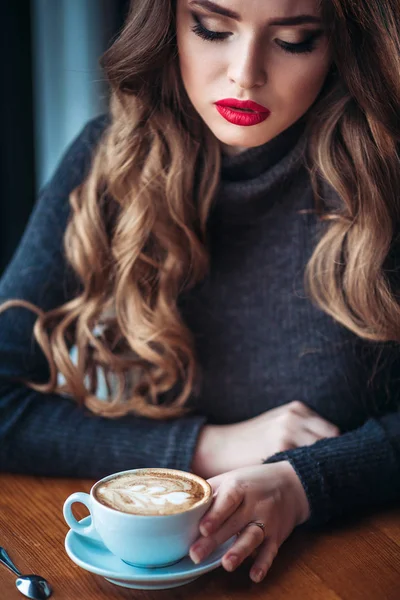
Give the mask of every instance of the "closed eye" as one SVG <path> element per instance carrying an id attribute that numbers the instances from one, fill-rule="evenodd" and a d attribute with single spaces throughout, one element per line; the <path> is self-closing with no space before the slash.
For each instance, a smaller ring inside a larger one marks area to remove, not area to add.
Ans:
<path id="1" fill-rule="evenodd" d="M 322 36 L 323 30 L 320 29 L 313 32 L 307 39 L 300 43 L 295 44 L 283 41 L 284 40 L 276 40 L 276 44 L 284 51 L 291 54 L 296 54 L 311 53 L 315 49 L 317 40 Z M 222 42 L 232 35 L 230 32 L 220 32 L 212 31 L 206 28 L 205 28 L 197 14 L 191 13 L 195 23 L 191 30 L 198 36 L 206 41 L 215 42 Z"/>

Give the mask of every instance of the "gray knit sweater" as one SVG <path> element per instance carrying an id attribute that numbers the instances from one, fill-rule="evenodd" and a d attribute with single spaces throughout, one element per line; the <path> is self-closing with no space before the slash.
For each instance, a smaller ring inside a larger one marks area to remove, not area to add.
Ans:
<path id="1" fill-rule="evenodd" d="M 400 430 L 398 368 L 398 347 L 361 341 L 312 304 L 303 287 L 304 268 L 321 233 L 321 225 L 309 209 L 313 208 L 311 184 L 302 160 L 307 141 L 301 120 L 271 141 L 234 157 L 223 156 L 220 184 L 208 225 L 212 270 L 203 282 L 180 298 L 180 312 L 194 334 L 201 371 L 200 386 L 190 400 L 192 416 L 161 422 L 133 416 L 110 420 L 92 415 L 66 396 L 37 394 L 17 381 L 21 377 L 44 381 L 48 376 L 47 362 L 32 337 L 33 316 L 27 311 L 17 308 L 0 315 L 0 470 L 11 472 L 55 476 L 100 477 L 115 471 L 145 466 L 164 466 L 189 470 L 201 427 L 206 423 L 223 424 L 242 421 L 297 399 L 339 427 L 343 435 L 276 455 L 267 461 L 289 460 L 302 481 L 311 505 L 311 525 L 319 524 L 352 511 L 386 504 L 400 499 Z M 22 297 L 48 310 L 73 297 L 79 287 L 65 261 L 62 240 L 69 214 L 68 193 L 85 178 L 97 140 L 109 121 L 106 115 L 89 122 L 65 154 L 50 182 L 44 186 L 18 249 L 0 283 L 0 300 Z"/>

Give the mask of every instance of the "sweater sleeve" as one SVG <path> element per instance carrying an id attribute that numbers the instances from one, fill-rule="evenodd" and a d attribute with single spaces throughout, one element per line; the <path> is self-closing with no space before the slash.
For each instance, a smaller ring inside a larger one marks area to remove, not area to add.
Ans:
<path id="1" fill-rule="evenodd" d="M 302 483 L 310 503 L 311 515 L 308 523 L 311 527 L 321 525 L 334 518 L 364 509 L 375 507 L 400 500 L 400 412 L 387 413 L 381 418 L 371 418 L 360 427 L 335 438 L 323 439 L 310 446 L 297 448 L 275 454 L 264 462 L 269 463 L 287 460 L 293 467 Z"/>
<path id="2" fill-rule="evenodd" d="M 33 391 L 21 383 L 21 379 L 46 381 L 49 375 L 47 360 L 33 336 L 33 327 L 36 316 L 26 309 L 12 308 L 0 314 L 0 471 L 40 475 L 98 478 L 112 472 L 147 466 L 176 468 L 189 471 L 199 432 L 206 419 L 202 416 L 191 416 L 173 420 L 157 421 L 130 415 L 117 419 L 109 419 L 97 416 L 78 406 L 74 400 L 58 394 L 44 394 Z M 84 180 L 91 162 L 94 148 L 108 121 L 108 115 L 103 115 L 88 123 L 68 148 L 51 179 L 41 191 L 20 244 L 0 283 L 0 302 L 13 299 L 25 299 L 45 310 L 49 310 L 73 298 L 80 286 L 66 263 L 63 247 L 63 238 L 69 215 L 69 193 Z"/>

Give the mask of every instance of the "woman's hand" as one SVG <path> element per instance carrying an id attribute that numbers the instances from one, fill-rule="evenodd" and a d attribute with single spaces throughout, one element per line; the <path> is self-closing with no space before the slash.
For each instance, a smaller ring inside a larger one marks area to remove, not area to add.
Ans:
<path id="1" fill-rule="evenodd" d="M 191 470 L 206 479 L 242 467 L 260 464 L 269 457 L 276 453 L 298 447 L 311 445 L 323 438 L 328 438 L 340 435 L 339 429 L 333 424 L 323 418 L 299 401 L 294 401 L 263 413 L 255 417 L 245 421 L 229 425 L 205 425 L 200 434 Z"/>
<path id="2" fill-rule="evenodd" d="M 228 571 L 232 571 L 257 549 L 257 555 L 250 572 L 251 579 L 259 583 L 266 575 L 280 547 L 296 526 L 301 524 L 309 518 L 309 504 L 301 482 L 289 462 L 282 462 L 239 469 L 208 479 L 214 491 L 214 501 L 200 523 L 200 536 L 190 549 L 190 557 L 196 564 L 204 559 L 220 545 L 236 534 L 237 538 L 233 545 L 222 558 L 222 566 Z M 265 530 L 254 524 L 253 521 L 264 523 Z"/>

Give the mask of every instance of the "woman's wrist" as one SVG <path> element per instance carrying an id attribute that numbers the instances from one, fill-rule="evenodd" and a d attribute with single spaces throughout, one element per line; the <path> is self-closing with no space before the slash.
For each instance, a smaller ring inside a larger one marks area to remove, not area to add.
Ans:
<path id="1" fill-rule="evenodd" d="M 286 460 L 276 464 L 282 465 L 282 471 L 284 475 L 285 483 L 288 487 L 291 497 L 296 498 L 297 518 L 297 525 L 300 525 L 307 521 L 310 517 L 311 511 L 307 495 L 303 486 L 295 470 L 289 461 Z"/>
<path id="2" fill-rule="evenodd" d="M 191 466 L 191 471 L 196 474 L 206 479 L 214 476 L 220 473 L 218 464 L 217 441 L 219 437 L 221 426 L 215 425 L 206 425 L 201 428 Z"/>

